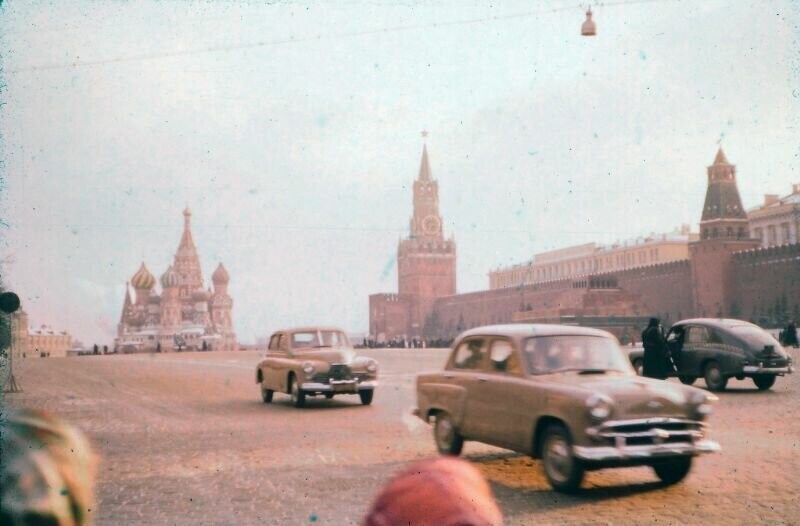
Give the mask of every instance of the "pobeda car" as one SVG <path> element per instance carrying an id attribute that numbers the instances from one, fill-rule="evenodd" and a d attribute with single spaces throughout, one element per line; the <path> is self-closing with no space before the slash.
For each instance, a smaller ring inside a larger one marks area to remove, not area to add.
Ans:
<path id="1" fill-rule="evenodd" d="M 666 341 L 676 368 L 676 374 L 682 382 L 691 386 L 701 375 L 710 391 L 721 391 L 725 389 L 730 378 L 742 379 L 750 377 L 759 390 L 767 390 L 773 386 L 777 377 L 793 373 L 792 359 L 777 340 L 757 325 L 737 319 L 711 319 L 706 318 L 679 321 L 670 328 Z M 629 353 L 630 360 L 639 374 L 643 373 L 643 349 L 636 349 Z"/>
<path id="2" fill-rule="evenodd" d="M 458 337 L 443 371 L 417 376 L 417 415 L 424 420 L 434 422 L 434 439 L 440 454 L 459 455 L 465 440 L 474 440 L 541 458 L 545 474 L 551 486 L 560 491 L 569 491 L 578 488 L 586 471 L 603 468 L 648 465 L 665 484 L 678 483 L 688 474 L 695 455 L 720 450 L 718 443 L 708 439 L 705 420 L 711 412 L 715 396 L 700 389 L 637 376 L 613 335 L 604 331 L 570 326 L 513 324 L 471 329 Z"/>
<path id="3" fill-rule="evenodd" d="M 378 363 L 370 358 L 357 356 L 349 340 L 342 330 L 335 328 L 312 327 L 277 331 L 271 336 L 266 357 L 256 368 L 256 383 L 260 384 L 262 399 L 265 403 L 271 403 L 275 392 L 288 393 L 295 407 L 304 407 L 307 396 L 323 395 L 329 399 L 342 394 L 358 394 L 362 404 L 368 405 L 372 402 L 374 390 L 377 386 Z"/>

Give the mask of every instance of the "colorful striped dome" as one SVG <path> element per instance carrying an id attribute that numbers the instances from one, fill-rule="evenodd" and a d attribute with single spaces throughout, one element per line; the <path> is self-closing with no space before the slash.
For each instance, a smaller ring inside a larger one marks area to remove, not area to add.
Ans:
<path id="1" fill-rule="evenodd" d="M 178 274 L 174 270 L 173 266 L 169 266 L 165 273 L 160 277 L 162 288 L 164 289 L 173 288 L 178 286 L 179 278 Z"/>
<path id="2" fill-rule="evenodd" d="M 138 270 L 131 279 L 131 285 L 136 289 L 142 289 L 149 290 L 153 288 L 155 284 L 155 278 L 148 270 L 143 262 Z"/>

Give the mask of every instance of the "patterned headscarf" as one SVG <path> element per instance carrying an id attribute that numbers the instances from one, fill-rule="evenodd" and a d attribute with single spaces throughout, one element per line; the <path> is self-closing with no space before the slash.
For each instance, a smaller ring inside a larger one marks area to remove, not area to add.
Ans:
<path id="1" fill-rule="evenodd" d="M 405 469 L 385 486 L 373 504 L 364 521 L 364 526 L 424 525 L 439 526 L 493 526 L 502 524 L 502 515 L 492 495 L 490 487 L 479 471 L 468 462 L 450 457 L 441 457 L 437 459 L 419 462 Z"/>
<path id="2" fill-rule="evenodd" d="M 0 467 L 0 523 L 12 526 L 21 526 L 31 524 L 46 524 L 56 526 L 81 526 L 90 524 L 90 518 L 93 514 L 93 490 L 96 459 L 87 440 L 80 431 L 60 420 L 43 412 L 31 410 L 21 410 L 9 415 L 1 425 L 2 460 Z"/>

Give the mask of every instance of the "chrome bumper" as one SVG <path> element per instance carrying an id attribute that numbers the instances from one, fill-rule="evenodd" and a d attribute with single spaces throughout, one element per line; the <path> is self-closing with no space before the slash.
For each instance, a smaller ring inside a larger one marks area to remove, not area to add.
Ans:
<path id="1" fill-rule="evenodd" d="M 785 367 L 765 367 L 753 365 L 749 365 L 747 366 L 743 366 L 743 372 L 747 374 L 789 374 L 793 373 L 793 368 L 790 364 Z"/>
<path id="2" fill-rule="evenodd" d="M 675 456 L 695 455 L 720 451 L 721 447 L 718 443 L 710 440 L 700 440 L 695 442 L 662 444 L 636 445 L 631 446 L 621 445 L 617 447 L 609 446 L 592 447 L 588 446 L 573 446 L 573 456 L 586 461 L 619 461 L 649 458 L 659 458 Z"/>
<path id="3" fill-rule="evenodd" d="M 300 387 L 303 391 L 318 392 L 353 393 L 363 390 L 374 390 L 378 385 L 378 380 L 370 380 L 359 382 L 355 380 L 347 380 L 337 381 L 333 380 L 328 384 L 313 382 L 303 382 Z"/>

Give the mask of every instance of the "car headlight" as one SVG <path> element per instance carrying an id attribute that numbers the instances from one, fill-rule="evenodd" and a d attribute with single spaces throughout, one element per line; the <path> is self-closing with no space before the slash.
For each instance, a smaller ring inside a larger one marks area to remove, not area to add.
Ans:
<path id="1" fill-rule="evenodd" d="M 302 368 L 303 372 L 307 375 L 311 375 L 314 371 L 315 369 L 313 363 L 307 361 L 302 364 Z"/>
<path id="2" fill-rule="evenodd" d="M 378 363 L 374 360 L 369 360 L 369 361 L 366 366 L 366 370 L 370 373 L 373 373 L 377 372 L 378 368 Z"/>
<path id="3" fill-rule="evenodd" d="M 699 390 L 691 394 L 688 401 L 693 407 L 696 414 L 699 419 L 702 419 L 711 414 L 713 410 L 712 404 L 719 398 L 711 394 Z"/>
<path id="4" fill-rule="evenodd" d="M 590 417 L 595 420 L 600 421 L 607 419 L 611 415 L 613 408 L 613 401 L 607 396 L 598 394 L 594 394 L 588 398 L 586 402 L 587 407 Z"/>

